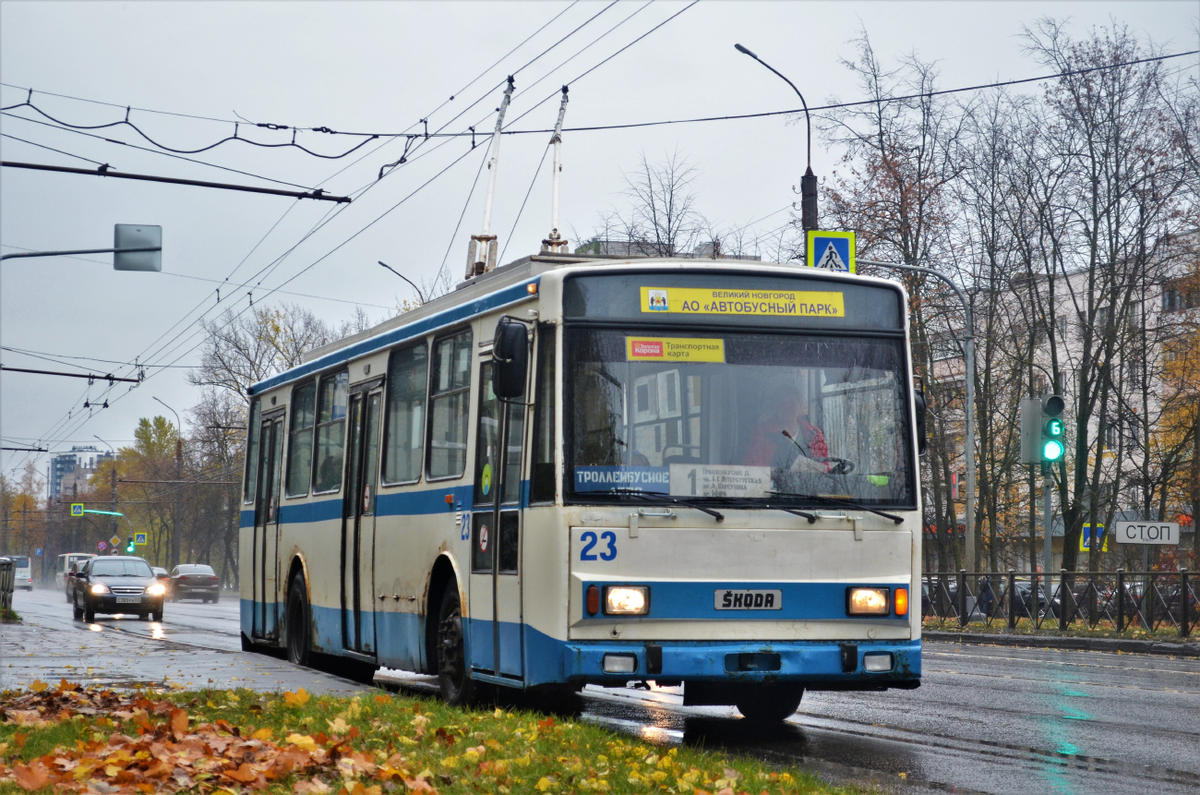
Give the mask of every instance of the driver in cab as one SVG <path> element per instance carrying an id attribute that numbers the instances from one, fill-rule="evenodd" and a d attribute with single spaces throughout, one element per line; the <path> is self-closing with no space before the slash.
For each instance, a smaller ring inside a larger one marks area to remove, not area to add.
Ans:
<path id="1" fill-rule="evenodd" d="M 807 397 L 804 391 L 793 388 L 779 390 L 753 433 L 742 463 L 755 466 L 770 466 L 774 472 L 793 472 L 826 473 L 830 471 L 827 446 L 822 430 L 810 421 Z"/>

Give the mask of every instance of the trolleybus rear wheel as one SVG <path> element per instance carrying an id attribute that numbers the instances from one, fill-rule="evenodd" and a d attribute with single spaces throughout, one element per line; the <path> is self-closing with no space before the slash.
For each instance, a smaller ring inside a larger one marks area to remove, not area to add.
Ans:
<path id="1" fill-rule="evenodd" d="M 437 669 L 441 694 L 446 703 L 456 706 L 469 703 L 473 697 L 475 688 L 469 673 L 466 659 L 461 606 L 456 582 L 451 580 L 446 586 L 439 608 L 436 639 L 437 659 Z"/>
<path id="2" fill-rule="evenodd" d="M 288 660 L 294 664 L 305 666 L 309 665 L 311 660 L 310 643 L 310 612 L 303 575 L 298 571 L 293 578 L 289 589 L 287 607 L 286 643 Z"/>
<path id="3" fill-rule="evenodd" d="M 761 687 L 749 686 L 737 697 L 736 706 L 739 711 L 746 719 L 758 722 L 780 722 L 795 713 L 802 699 L 804 688 Z"/>

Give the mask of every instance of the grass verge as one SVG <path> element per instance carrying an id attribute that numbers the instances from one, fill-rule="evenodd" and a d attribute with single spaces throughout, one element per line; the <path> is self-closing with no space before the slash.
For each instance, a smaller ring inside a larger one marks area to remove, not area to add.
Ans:
<path id="1" fill-rule="evenodd" d="M 0 792 L 36 791 L 114 793 L 200 792 L 207 793 L 263 791 L 347 795 L 381 795 L 385 793 L 566 793 L 583 792 L 733 795 L 769 793 L 851 793 L 859 790 L 830 787 L 804 771 L 773 768 L 756 761 L 688 748 L 666 749 L 575 720 L 499 708 L 474 711 L 452 708 L 435 699 L 378 693 L 349 697 L 312 696 L 304 691 L 268 695 L 251 691 L 130 692 L 84 689 L 63 680 L 57 687 L 35 682 L 30 691 L 0 693 Z"/>

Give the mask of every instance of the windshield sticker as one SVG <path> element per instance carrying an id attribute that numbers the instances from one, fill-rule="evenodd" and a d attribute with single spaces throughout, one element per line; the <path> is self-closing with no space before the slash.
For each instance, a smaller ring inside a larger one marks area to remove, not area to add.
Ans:
<path id="1" fill-rule="evenodd" d="M 760 498 L 766 497 L 772 488 L 771 467 L 766 466 L 710 465 L 684 464 L 670 464 L 670 495 L 680 496 Z"/>
<path id="2" fill-rule="evenodd" d="M 627 361 L 657 361 L 725 363 L 724 339 L 643 337 L 626 337 Z"/>
<path id="3" fill-rule="evenodd" d="M 680 314 L 699 314 L 845 318 L 843 292 L 691 288 L 667 288 L 641 287 L 641 311 Z"/>
<path id="4" fill-rule="evenodd" d="M 631 490 L 643 492 L 667 493 L 670 485 L 670 475 L 667 467 L 582 466 L 574 469 L 574 489 L 576 493 L 587 492 L 604 492 L 616 490 Z"/>

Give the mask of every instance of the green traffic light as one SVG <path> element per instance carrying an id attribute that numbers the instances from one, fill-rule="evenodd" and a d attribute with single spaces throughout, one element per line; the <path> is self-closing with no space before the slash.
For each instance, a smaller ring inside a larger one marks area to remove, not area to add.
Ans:
<path id="1" fill-rule="evenodd" d="M 1064 447 L 1062 443 L 1056 439 L 1052 439 L 1044 442 L 1043 449 L 1043 458 L 1047 461 L 1057 461 L 1064 455 Z"/>

